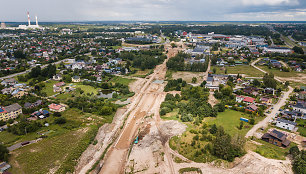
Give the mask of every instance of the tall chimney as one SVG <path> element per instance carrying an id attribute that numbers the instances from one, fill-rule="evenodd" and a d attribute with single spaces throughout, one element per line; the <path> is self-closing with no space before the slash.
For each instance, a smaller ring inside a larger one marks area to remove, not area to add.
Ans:
<path id="1" fill-rule="evenodd" d="M 38 20 L 37 16 L 35 16 L 36 20 L 36 26 L 38 26 Z"/>
<path id="2" fill-rule="evenodd" d="M 30 21 L 30 17 L 29 12 L 27 12 L 28 20 L 28 25 L 30 26 L 31 25 Z"/>

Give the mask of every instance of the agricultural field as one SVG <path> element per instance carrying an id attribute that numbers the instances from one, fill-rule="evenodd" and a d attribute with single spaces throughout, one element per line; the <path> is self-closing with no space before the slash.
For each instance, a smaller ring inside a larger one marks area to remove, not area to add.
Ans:
<path id="1" fill-rule="evenodd" d="M 264 73 L 258 70 L 251 66 L 247 65 L 238 65 L 240 66 L 235 66 L 233 67 L 229 66 L 225 67 L 227 70 L 227 74 L 244 74 L 251 77 L 261 77 L 265 74 Z M 225 74 L 225 69 L 221 67 L 216 66 L 212 66 L 211 69 L 212 71 L 215 67 L 216 69 L 216 74 Z"/>

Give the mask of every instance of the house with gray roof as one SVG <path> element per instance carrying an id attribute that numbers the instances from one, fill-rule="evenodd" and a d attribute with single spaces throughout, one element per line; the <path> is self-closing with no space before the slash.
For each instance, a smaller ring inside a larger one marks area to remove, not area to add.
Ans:
<path id="1" fill-rule="evenodd" d="M 297 123 L 287 120 L 279 118 L 276 120 L 276 126 L 280 128 L 285 129 L 292 131 L 294 131 L 292 130 L 296 131 L 295 128 L 296 130 Z"/>

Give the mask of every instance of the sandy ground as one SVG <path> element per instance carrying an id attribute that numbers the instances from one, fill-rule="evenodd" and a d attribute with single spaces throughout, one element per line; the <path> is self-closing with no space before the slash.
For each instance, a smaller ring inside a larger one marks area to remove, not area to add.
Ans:
<path id="1" fill-rule="evenodd" d="M 90 173 L 95 173 L 107 174 L 131 172 L 138 173 L 146 173 L 177 174 L 180 168 L 189 167 L 197 167 L 201 169 L 203 173 L 224 173 L 228 174 L 235 173 L 261 173 L 292 174 L 290 161 L 287 159 L 283 161 L 264 158 L 258 154 L 253 152 L 249 152 L 243 157 L 236 160 L 233 168 L 223 168 L 217 167 L 212 164 L 204 163 L 197 163 L 190 161 L 176 152 L 169 148 L 168 141 L 171 136 L 178 135 L 185 131 L 187 126 L 177 121 L 161 121 L 159 114 L 160 103 L 164 100 L 166 93 L 163 91 L 165 84 L 152 83 L 155 79 L 163 80 L 166 72 L 166 61 L 161 65 L 157 66 L 153 74 L 149 77 L 145 79 L 139 80 L 130 85 L 131 90 L 135 92 L 135 96 L 131 100 L 131 104 L 127 105 L 120 113 L 119 109 L 113 123 L 109 125 L 104 125 L 99 131 L 97 138 L 99 143 L 95 146 L 91 145 L 83 154 L 79 162 L 77 169 L 75 173 L 86 173 L 99 158 L 109 143 L 114 140 L 113 144 L 106 154 L 105 158 L 99 162 L 98 167 Z M 167 57 L 172 57 L 177 53 L 178 49 L 171 49 L 169 45 L 165 47 L 169 52 Z M 144 135 L 137 145 L 130 146 L 133 142 L 138 134 Z M 186 163 L 174 163 L 173 156 L 179 157 L 185 161 L 189 161 Z M 123 129 L 118 128 L 122 125 L 125 116 L 128 116 Z M 149 129 L 149 131 L 143 131 Z"/>
<path id="2" fill-rule="evenodd" d="M 212 107 L 218 103 L 219 103 L 217 99 L 215 98 L 213 94 L 215 93 L 211 91 L 209 93 L 208 103 L 211 104 Z"/>
<path id="3" fill-rule="evenodd" d="M 166 72 L 166 64 L 167 59 L 163 64 L 159 65 L 155 68 L 154 73 L 148 76 L 143 82 L 139 81 L 130 86 L 135 93 L 134 100 L 128 110 L 129 116 L 123 129 L 114 144 L 107 153 L 105 159 L 100 162 L 101 169 L 99 173 L 121 173 L 124 171 L 129 149 L 143 123 L 142 122 L 145 117 L 148 117 L 155 113 L 159 113 L 159 108 L 161 103 L 164 99 L 166 94 L 163 90 L 165 85 L 164 83 L 152 83 L 156 80 L 164 80 Z M 168 54 L 168 58 L 172 57 L 178 52 L 178 48 L 170 49 L 169 45 L 164 48 L 169 50 Z"/>
<path id="4" fill-rule="evenodd" d="M 204 81 L 203 74 L 204 73 L 198 72 L 188 72 L 182 71 L 179 71 L 175 72 L 172 74 L 172 78 L 174 79 L 178 79 L 181 78 L 187 82 L 187 83 L 191 83 L 192 82 L 192 78 L 195 77 L 197 78 L 197 82 L 202 82 Z"/>

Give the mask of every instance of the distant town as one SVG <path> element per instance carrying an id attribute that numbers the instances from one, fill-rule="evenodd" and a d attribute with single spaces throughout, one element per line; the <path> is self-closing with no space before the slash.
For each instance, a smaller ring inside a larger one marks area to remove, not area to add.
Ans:
<path id="1" fill-rule="evenodd" d="M 71 23 L 54 23 L 39 25 L 36 15 L 34 25 L 28 13 L 28 25 L 1 22 L 0 38 L 0 173 L 82 173 L 204 173 L 305 173 L 306 123 L 306 87 L 305 54 L 306 48 L 305 23 L 246 23 L 232 24 L 201 22 L 145 22 L 81 24 Z"/>

